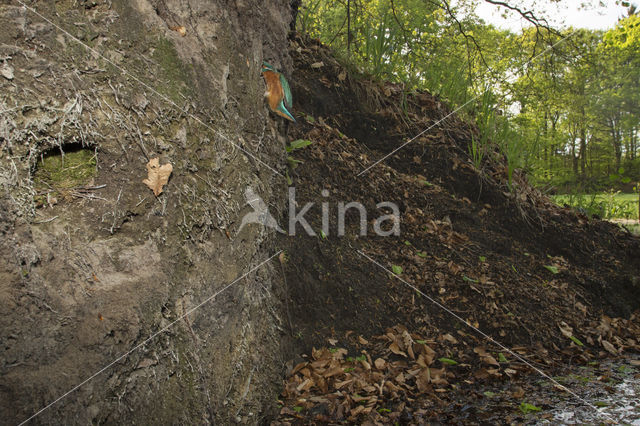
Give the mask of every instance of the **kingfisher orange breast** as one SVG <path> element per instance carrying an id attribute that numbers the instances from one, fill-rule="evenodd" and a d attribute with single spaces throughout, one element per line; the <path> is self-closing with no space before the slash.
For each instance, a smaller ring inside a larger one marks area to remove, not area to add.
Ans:
<path id="1" fill-rule="evenodd" d="M 271 110 L 276 111 L 280 103 L 284 98 L 284 94 L 282 86 L 280 83 L 280 79 L 278 74 L 269 70 L 267 70 L 262 73 L 267 86 L 267 92 L 264 94 L 267 98 Z"/>

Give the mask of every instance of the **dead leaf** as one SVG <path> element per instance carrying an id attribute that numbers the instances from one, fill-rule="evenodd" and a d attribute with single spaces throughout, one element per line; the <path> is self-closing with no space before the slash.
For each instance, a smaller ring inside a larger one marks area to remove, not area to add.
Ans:
<path id="1" fill-rule="evenodd" d="M 342 71 L 342 72 L 338 74 L 338 77 L 339 81 L 344 81 L 346 78 L 347 74 L 345 70 Z"/>
<path id="2" fill-rule="evenodd" d="M 8 80 L 13 80 L 14 76 L 14 71 L 13 67 L 8 64 L 7 62 L 3 62 L 3 64 L 0 68 L 0 75 L 1 75 Z"/>
<path id="3" fill-rule="evenodd" d="M 521 387 L 519 386 L 518 385 L 512 393 L 513 398 L 518 399 L 519 399 L 523 398 L 525 394 L 525 390 Z"/>
<path id="4" fill-rule="evenodd" d="M 512 377 L 512 376 L 517 374 L 517 371 L 513 369 L 509 368 L 507 368 L 503 371 L 510 377 Z"/>
<path id="5" fill-rule="evenodd" d="M 609 352 L 614 355 L 618 355 L 618 352 L 614 346 L 614 345 L 607 341 L 603 339 L 601 342 L 602 346 Z"/>
<path id="6" fill-rule="evenodd" d="M 157 361 L 149 358 L 145 358 L 138 364 L 136 368 L 138 369 L 150 367 L 151 366 L 157 364 Z"/>
<path id="7" fill-rule="evenodd" d="M 318 69 L 324 66 L 325 64 L 321 61 L 322 62 L 318 62 L 311 64 L 311 68 L 316 69 Z"/>
<path id="8" fill-rule="evenodd" d="M 558 326 L 561 332 L 565 337 L 570 338 L 571 338 L 573 334 L 572 333 L 573 331 L 571 327 L 563 321 L 564 322 L 561 322 L 559 326 Z"/>
<path id="9" fill-rule="evenodd" d="M 365 345 L 369 344 L 368 343 L 368 341 L 361 336 L 359 336 L 358 339 L 359 343 Z"/>
<path id="10" fill-rule="evenodd" d="M 385 360 L 381 358 L 377 358 L 374 363 L 375 367 L 379 370 L 381 370 L 385 368 L 386 362 Z"/>
<path id="11" fill-rule="evenodd" d="M 309 389 L 314 386 L 315 383 L 311 379 L 307 379 L 303 381 L 296 389 L 298 392 L 305 391 Z"/>
<path id="12" fill-rule="evenodd" d="M 407 357 L 406 353 L 400 350 L 399 346 L 394 342 L 389 346 L 389 350 L 394 353 L 394 354 L 404 356 L 402 357 Z"/>
<path id="13" fill-rule="evenodd" d="M 458 343 L 457 339 L 455 339 L 452 335 L 447 333 L 448 334 L 446 334 L 442 336 L 441 337 L 442 340 L 445 340 L 453 344 L 457 344 Z"/>
<path id="14" fill-rule="evenodd" d="M 474 347 L 474 352 L 478 354 L 483 362 L 488 364 L 490 365 L 499 366 L 499 362 L 490 354 L 483 348 L 481 347 L 476 347 L 475 349 Z"/>
<path id="15" fill-rule="evenodd" d="M 156 197 L 163 192 L 163 186 L 166 185 L 172 172 L 173 168 L 171 164 L 169 163 L 159 166 L 159 158 L 152 158 L 147 164 L 148 177 L 142 181 L 154 192 Z"/>
<path id="16" fill-rule="evenodd" d="M 182 37 L 185 37 L 186 35 L 186 28 L 183 26 L 170 26 L 169 28 L 174 31 L 178 32 Z"/>

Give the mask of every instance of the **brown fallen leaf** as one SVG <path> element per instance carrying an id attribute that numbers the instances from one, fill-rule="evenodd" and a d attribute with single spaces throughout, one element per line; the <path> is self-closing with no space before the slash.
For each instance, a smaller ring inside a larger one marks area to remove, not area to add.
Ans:
<path id="1" fill-rule="evenodd" d="M 402 351 L 400 349 L 397 343 L 395 342 L 394 342 L 389 346 L 389 350 L 394 353 L 394 354 L 404 356 L 402 357 L 407 357 L 406 353 L 405 353 Z"/>
<path id="2" fill-rule="evenodd" d="M 522 387 L 518 386 L 512 391 L 512 394 L 513 398 L 519 399 L 523 398 L 525 394 L 525 390 Z"/>
<path id="3" fill-rule="evenodd" d="M 499 366 L 499 364 L 497 360 L 483 348 L 481 347 L 476 347 L 475 349 L 474 347 L 474 352 L 478 354 L 483 362 L 488 364 L 490 365 Z"/>
<path id="4" fill-rule="evenodd" d="M 137 365 L 136 369 L 147 368 L 156 364 L 157 364 L 157 361 L 149 358 L 145 358 Z"/>
<path id="5" fill-rule="evenodd" d="M 616 349 L 614 345 L 607 341 L 603 339 L 601 342 L 602 346 L 609 352 L 614 355 L 618 355 L 618 351 Z"/>
<path id="6" fill-rule="evenodd" d="M 186 28 L 183 26 L 170 26 L 169 28 L 174 31 L 178 32 L 182 37 L 185 37 L 186 35 Z"/>
<path id="7" fill-rule="evenodd" d="M 159 166 L 159 158 L 152 158 L 147 164 L 148 177 L 142 181 L 154 192 L 156 197 L 163 192 L 163 186 L 166 185 L 172 172 L 173 168 L 171 164 L 169 163 Z"/>

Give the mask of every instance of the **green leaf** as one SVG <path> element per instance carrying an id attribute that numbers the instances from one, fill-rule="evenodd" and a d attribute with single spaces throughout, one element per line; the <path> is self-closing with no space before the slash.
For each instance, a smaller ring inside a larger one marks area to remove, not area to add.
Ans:
<path id="1" fill-rule="evenodd" d="M 420 257 L 425 258 L 427 257 L 427 254 L 424 252 L 419 252 L 416 254 Z"/>
<path id="2" fill-rule="evenodd" d="M 383 409 L 382 407 L 377 410 L 380 413 L 390 413 L 391 411 L 390 409 L 384 408 Z"/>
<path id="3" fill-rule="evenodd" d="M 585 346 L 584 345 L 579 339 L 574 336 L 571 336 L 570 339 L 577 345 L 583 347 L 581 346 Z"/>
<path id="4" fill-rule="evenodd" d="M 304 162 L 296 159 L 291 156 L 288 156 L 287 159 L 291 164 L 293 166 L 299 164 Z"/>
<path id="5" fill-rule="evenodd" d="M 498 361 L 504 363 L 508 362 L 508 361 L 504 355 L 504 354 L 500 352 L 498 355 Z"/>
<path id="6" fill-rule="evenodd" d="M 327 235 L 325 234 L 323 230 L 320 230 L 320 234 L 319 232 L 321 238 L 323 239 L 327 239 Z"/>
<path id="7" fill-rule="evenodd" d="M 486 261 L 486 257 L 484 256 L 479 256 L 479 258 L 480 262 L 484 262 Z"/>
<path id="8" fill-rule="evenodd" d="M 463 278 L 464 281 L 474 283 L 478 283 L 479 281 L 475 279 L 473 279 L 464 275 Z"/>
<path id="9" fill-rule="evenodd" d="M 426 341 L 424 340 L 416 340 L 416 343 L 421 344 L 426 344 Z"/>
<path id="10" fill-rule="evenodd" d="M 360 355 L 355 358 L 356 361 L 366 361 L 367 359 L 365 355 Z"/>
<path id="11" fill-rule="evenodd" d="M 410 246 L 412 245 L 410 241 L 406 240 L 404 242 L 405 245 Z"/>
<path id="12" fill-rule="evenodd" d="M 438 359 L 441 363 L 449 365 L 457 365 L 458 363 L 457 361 L 447 358 L 443 357 Z"/>
<path id="13" fill-rule="evenodd" d="M 491 398 L 497 395 L 496 394 L 496 393 L 490 391 L 486 391 L 482 393 L 484 394 L 483 395 L 489 398 Z"/>
<path id="14" fill-rule="evenodd" d="M 537 412 L 542 411 L 542 409 L 531 404 L 524 402 L 522 402 L 519 408 L 523 414 L 527 414 L 531 412 Z"/>
<path id="15" fill-rule="evenodd" d="M 392 270 L 394 274 L 398 275 L 402 274 L 403 270 L 402 266 L 392 265 Z"/>
<path id="16" fill-rule="evenodd" d="M 299 139 L 290 143 L 290 145 L 286 148 L 287 152 L 293 152 L 294 150 L 301 149 L 313 143 L 309 140 Z"/>
<path id="17" fill-rule="evenodd" d="M 556 266 L 548 265 L 544 265 L 545 268 L 554 274 L 558 274 L 559 272 L 557 267 Z"/>
<path id="18" fill-rule="evenodd" d="M 609 404 L 605 402 L 601 401 L 595 401 L 594 404 L 595 406 L 600 407 L 605 407 L 609 406 Z"/>
<path id="19" fill-rule="evenodd" d="M 300 413 L 303 409 L 303 407 L 299 406 L 294 406 L 293 409 L 295 412 Z"/>

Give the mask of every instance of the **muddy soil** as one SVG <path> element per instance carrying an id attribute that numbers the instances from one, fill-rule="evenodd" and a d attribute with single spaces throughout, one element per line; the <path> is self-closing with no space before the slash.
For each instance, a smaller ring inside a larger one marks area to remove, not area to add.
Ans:
<path id="1" fill-rule="evenodd" d="M 276 252 L 273 237 L 260 228 L 246 228 L 238 233 L 238 221 L 245 213 L 244 189 L 250 184 L 267 202 L 280 204 L 286 183 L 270 168 L 283 169 L 285 157 L 282 124 L 269 113 L 263 99 L 264 85 L 259 70 L 264 59 L 286 70 L 292 64 L 286 51 L 290 12 L 288 1 L 67 1 L 47 2 L 0 1 L 0 111 L 0 343 L 0 424 L 17 424 L 37 413 L 36 424 L 144 423 L 173 424 L 257 422 L 272 408 L 281 370 L 280 281 L 270 263 L 248 273 Z M 46 187 L 33 182 L 45 157 L 58 156 L 87 149 L 96 170 L 79 186 L 61 188 L 55 179 Z M 150 158 L 173 166 L 171 178 L 157 197 L 143 182 Z M 226 290 L 202 307 L 198 305 L 222 289 Z"/>
<path id="2" fill-rule="evenodd" d="M 607 222 L 590 220 L 578 213 L 555 206 L 516 173 L 510 183 L 502 157 L 495 151 L 480 165 L 474 165 L 468 154 L 474 127 L 452 116 L 359 177 L 359 173 L 450 112 L 445 103 L 425 92 L 404 94 L 401 87 L 356 77 L 337 63 L 326 49 L 314 41 L 297 38 L 291 44 L 295 67 L 291 80 L 300 123 L 289 131 L 289 140 L 306 139 L 312 144 L 291 154 L 299 162 L 292 172 L 299 212 L 308 201 L 316 203 L 306 216 L 317 236 L 309 236 L 298 226 L 296 238 L 282 237 L 287 253 L 286 273 L 293 333 L 301 356 L 292 361 L 282 397 L 281 422 L 335 422 L 420 423 L 426 421 L 520 421 L 518 406 L 527 396 L 516 392 L 516 415 L 495 411 L 480 415 L 483 409 L 474 395 L 486 382 L 511 383 L 543 379 L 537 369 L 550 374 L 568 364 L 587 365 L 605 357 L 640 351 L 640 285 L 640 239 Z M 373 232 L 375 219 L 390 212 L 375 206 L 384 200 L 398 204 L 401 216 L 401 235 L 380 237 Z M 358 210 L 347 211 L 345 236 L 338 237 L 338 202 L 362 202 L 368 214 L 367 235 L 361 237 Z M 323 234 L 322 203 L 329 205 L 330 231 Z"/>

